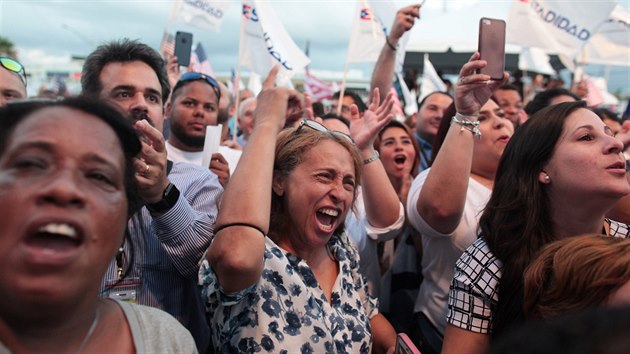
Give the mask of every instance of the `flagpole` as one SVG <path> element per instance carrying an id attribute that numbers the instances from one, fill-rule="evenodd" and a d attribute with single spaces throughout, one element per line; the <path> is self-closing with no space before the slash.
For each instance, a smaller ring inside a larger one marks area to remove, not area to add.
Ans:
<path id="1" fill-rule="evenodd" d="M 243 16 L 241 16 L 240 26 L 239 43 L 239 51 L 238 55 L 236 75 L 235 84 L 235 98 L 236 110 L 235 108 L 234 130 L 232 133 L 233 137 L 233 141 L 236 141 L 237 136 L 238 124 L 239 120 L 240 96 L 240 87 L 241 65 L 241 61 L 243 53 L 243 36 L 245 29 L 245 22 Z"/>
<path id="2" fill-rule="evenodd" d="M 338 105 L 336 114 L 341 117 L 341 112 L 343 104 L 343 99 L 345 92 L 346 86 L 347 74 L 349 67 L 349 60 L 351 45 L 352 43 L 349 42 L 348 45 L 345 63 L 344 64 L 343 76 L 340 90 L 338 100 Z M 363 4 L 365 6 L 365 0 L 358 0 L 356 9 L 361 9 L 359 4 Z M 356 10 L 354 14 L 353 25 L 353 30 L 356 25 L 357 19 L 357 15 Z M 351 36 L 350 41 L 352 41 L 352 31 Z"/>
<path id="3" fill-rule="evenodd" d="M 341 116 L 341 112 L 343 104 L 343 100 L 346 86 L 346 78 L 349 65 L 347 58 L 346 57 L 346 61 L 344 67 L 343 77 L 340 92 L 338 99 L 337 111 L 336 115 Z"/>

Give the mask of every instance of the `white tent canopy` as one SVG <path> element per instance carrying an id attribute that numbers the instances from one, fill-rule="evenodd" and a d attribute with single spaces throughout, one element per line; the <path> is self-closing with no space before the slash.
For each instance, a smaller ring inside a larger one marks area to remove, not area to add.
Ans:
<path id="1" fill-rule="evenodd" d="M 477 50 L 479 18 L 486 17 L 506 20 L 509 14 L 510 2 L 479 2 L 473 6 L 446 12 L 433 11 L 431 12 L 422 10 L 422 17 L 413 27 L 407 47 L 407 51 L 418 52 L 446 52 L 449 48 L 455 52 L 473 52 Z M 520 53 L 520 47 L 512 45 L 506 45 L 506 53 Z"/>
<path id="2" fill-rule="evenodd" d="M 446 52 L 449 48 L 454 52 L 472 52 L 477 50 L 478 26 L 480 17 L 487 17 L 507 20 L 509 16 L 512 2 L 479 1 L 475 5 L 446 12 L 440 12 L 434 9 L 428 9 L 422 11 L 422 18 L 413 27 L 406 50 L 412 52 Z M 576 61 L 579 63 L 630 66 L 630 12 L 619 3 L 610 16 L 610 20 L 602 24 L 590 40 Z M 519 62 L 519 67 L 524 70 L 548 73 L 550 66 L 545 63 L 541 66 L 531 66 L 535 63 L 541 63 L 539 59 L 522 58 L 523 68 Z M 531 56 L 531 51 L 514 44 L 506 44 L 506 53 L 516 53 Z M 539 57 L 540 51 L 534 50 Z"/>

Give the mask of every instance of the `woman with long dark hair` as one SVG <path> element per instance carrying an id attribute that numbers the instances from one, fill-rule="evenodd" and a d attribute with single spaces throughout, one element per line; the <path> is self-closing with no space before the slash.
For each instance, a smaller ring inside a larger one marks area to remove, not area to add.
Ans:
<path id="1" fill-rule="evenodd" d="M 490 339 L 499 336 L 509 328 L 523 321 L 523 273 L 541 248 L 556 240 L 587 233 L 599 233 L 610 236 L 628 237 L 628 225 L 606 219 L 605 214 L 622 197 L 630 191 L 630 187 L 626 178 L 625 162 L 621 154 L 623 145 L 603 122 L 581 102 L 568 102 L 545 108 L 533 116 L 517 130 L 508 144 L 499 165 L 491 197 L 480 220 L 480 238 L 467 249 L 457 262 L 450 293 L 443 353 L 469 352 L 476 353 L 487 350 Z"/>

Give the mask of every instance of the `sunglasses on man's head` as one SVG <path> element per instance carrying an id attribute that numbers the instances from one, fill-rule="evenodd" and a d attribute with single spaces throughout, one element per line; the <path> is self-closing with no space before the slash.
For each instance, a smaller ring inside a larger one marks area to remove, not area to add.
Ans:
<path id="1" fill-rule="evenodd" d="M 353 145 L 355 144 L 352 138 L 346 134 L 341 132 L 327 129 L 324 125 L 321 124 L 316 121 L 309 119 L 303 119 L 296 130 L 298 132 L 305 126 L 306 126 L 314 130 L 332 135 L 336 137 L 344 139 L 349 142 Z"/>
<path id="2" fill-rule="evenodd" d="M 217 100 L 220 101 L 221 91 L 218 82 L 212 77 L 202 73 L 196 72 L 189 72 L 182 75 L 178 81 L 172 91 L 176 91 L 176 89 L 180 88 L 183 84 L 187 82 L 199 80 L 203 80 L 207 82 L 213 89 L 217 97 Z"/>
<path id="3" fill-rule="evenodd" d="M 22 64 L 21 64 L 15 60 L 7 57 L 0 57 L 0 65 L 6 69 L 15 73 L 19 75 L 25 86 L 26 86 L 26 75 L 25 70 Z"/>

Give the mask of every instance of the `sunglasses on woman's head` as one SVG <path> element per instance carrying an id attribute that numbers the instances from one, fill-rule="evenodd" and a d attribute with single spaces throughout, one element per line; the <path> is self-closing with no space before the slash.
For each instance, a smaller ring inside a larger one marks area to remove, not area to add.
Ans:
<path id="1" fill-rule="evenodd" d="M 26 75 L 25 70 L 22 64 L 21 64 L 15 60 L 7 57 L 0 57 L 0 65 L 6 69 L 19 75 L 25 86 L 26 86 Z"/>
<path id="2" fill-rule="evenodd" d="M 352 138 L 346 134 L 341 132 L 327 129 L 324 125 L 321 124 L 316 121 L 308 119 L 303 119 L 296 130 L 298 132 L 305 126 L 306 126 L 314 130 L 332 135 L 336 137 L 344 139 L 349 142 L 353 145 L 355 144 Z"/>

